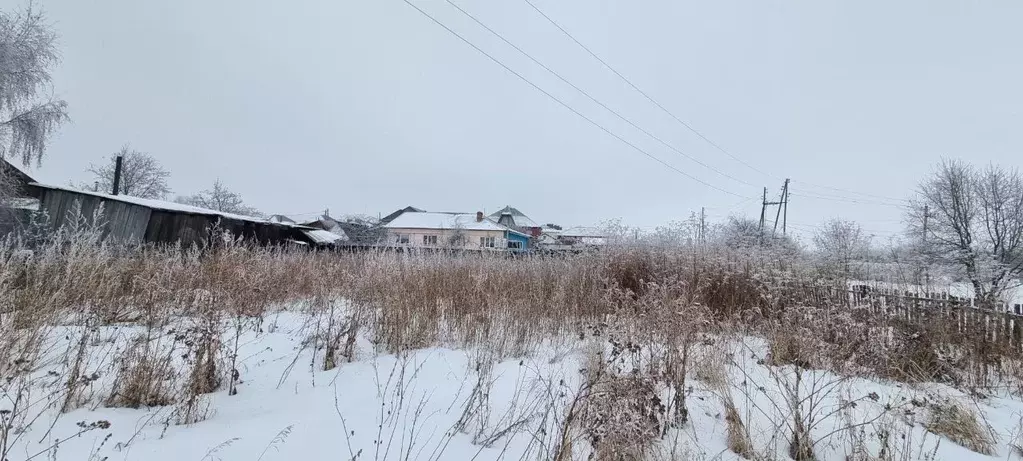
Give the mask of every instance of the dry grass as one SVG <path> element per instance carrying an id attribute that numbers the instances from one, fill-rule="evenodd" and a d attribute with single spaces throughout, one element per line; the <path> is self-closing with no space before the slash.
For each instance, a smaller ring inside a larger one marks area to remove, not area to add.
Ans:
<path id="1" fill-rule="evenodd" d="M 981 421 L 979 416 L 975 411 L 963 404 L 955 401 L 950 401 L 946 403 L 937 403 L 932 406 L 926 425 L 928 431 L 942 436 L 955 443 L 980 454 L 991 455 L 995 454 L 995 442 L 989 428 Z"/>
<path id="2" fill-rule="evenodd" d="M 767 365 L 832 370 L 844 376 L 875 376 L 905 381 L 940 381 L 963 386 L 1020 386 L 1023 368 L 1019 351 L 945 322 L 908 321 L 873 309 L 849 309 L 845 292 L 822 283 L 812 265 L 766 252 L 723 248 L 609 248 L 598 254 L 510 259 L 488 256 L 374 252 L 357 253 L 299 252 L 229 243 L 217 249 L 127 248 L 99 244 L 97 236 L 82 230 L 59 235 L 29 254 L 15 244 L 0 245 L 0 357 L 0 383 L 11 396 L 33 385 L 28 369 L 43 366 L 55 353 L 48 340 L 59 326 L 131 326 L 145 333 L 109 360 L 118 363 L 116 385 L 96 395 L 107 405 L 133 407 L 175 404 L 176 422 L 191 424 L 208 416 L 208 394 L 219 390 L 238 391 L 237 340 L 243 329 L 262 330 L 266 315 L 285 309 L 299 311 L 313 318 L 311 336 L 320 369 L 332 369 L 354 359 L 356 337 L 367 336 L 378 352 L 397 353 L 439 345 L 467 348 L 485 345 L 496 360 L 526 355 L 543 343 L 589 337 L 610 351 L 601 375 L 592 378 L 588 391 L 617 405 L 603 408 L 600 399 L 584 399 L 570 415 L 605 459 L 624 453 L 640 457 L 660 436 L 689 422 L 686 394 L 693 377 L 722 392 L 730 449 L 747 458 L 755 456 L 748 430 L 727 392 L 728 372 L 708 363 L 728 361 L 722 348 L 712 356 L 696 356 L 731 334 L 767 338 L 770 350 Z M 71 347 L 61 381 L 67 390 L 60 400 L 65 410 L 88 402 L 80 387 L 96 371 Z M 964 416 L 955 410 L 942 411 L 930 425 L 951 439 L 947 421 Z M 804 439 L 814 423 L 806 412 L 791 421 Z M 559 457 L 579 441 L 565 435 Z M 967 443 L 984 442 L 973 433 L 959 437 Z M 792 444 L 805 452 L 807 440 Z"/>
<path id="3" fill-rule="evenodd" d="M 107 406 L 134 408 L 164 406 L 175 402 L 173 383 L 175 373 L 169 353 L 161 351 L 153 350 L 154 344 L 144 338 L 138 338 L 130 349 L 119 360 L 121 364 L 114 385 L 106 402 Z"/>
<path id="4" fill-rule="evenodd" d="M 725 413 L 725 419 L 727 424 L 726 441 L 728 449 L 745 459 L 754 459 L 755 455 L 755 450 L 749 433 L 733 401 L 729 398 L 724 401 Z"/>

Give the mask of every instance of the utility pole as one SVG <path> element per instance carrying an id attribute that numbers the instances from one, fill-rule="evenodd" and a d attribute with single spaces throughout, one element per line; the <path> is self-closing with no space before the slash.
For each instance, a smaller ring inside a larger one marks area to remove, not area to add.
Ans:
<path id="1" fill-rule="evenodd" d="M 790 179 L 786 178 L 784 187 L 783 202 L 784 211 L 783 214 L 783 235 L 787 235 L 787 207 L 789 200 L 789 185 Z"/>
<path id="2" fill-rule="evenodd" d="M 784 207 L 786 211 L 786 220 L 787 218 L 787 211 L 788 189 L 789 179 L 786 179 L 782 190 L 780 198 L 778 202 L 772 202 L 768 204 L 775 205 L 779 205 L 776 214 L 776 218 L 774 224 L 774 228 L 772 233 L 772 237 L 775 237 L 778 225 L 782 212 L 782 208 Z M 785 227 L 783 224 L 783 234 L 785 231 Z"/>
<path id="3" fill-rule="evenodd" d="M 765 221 L 765 217 L 767 202 L 766 198 L 767 194 L 767 187 L 764 187 L 762 202 L 762 208 L 759 225 L 759 230 L 761 243 L 763 243 L 763 237 Z"/>
<path id="4" fill-rule="evenodd" d="M 927 250 L 926 248 L 927 242 L 929 211 L 929 205 L 925 204 L 924 208 L 923 225 L 923 232 L 922 239 L 923 247 L 922 249 L 926 254 Z M 924 268 L 925 288 L 925 292 L 929 291 L 930 284 L 929 269 L 929 262 L 925 255 Z"/>
<path id="5" fill-rule="evenodd" d="M 699 242 L 703 245 L 705 242 L 705 232 L 706 228 L 705 213 L 705 207 L 701 207 L 701 216 L 699 236 Z"/>

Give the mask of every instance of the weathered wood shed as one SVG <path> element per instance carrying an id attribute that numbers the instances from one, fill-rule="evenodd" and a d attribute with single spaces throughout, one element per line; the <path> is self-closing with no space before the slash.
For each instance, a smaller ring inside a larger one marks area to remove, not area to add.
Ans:
<path id="1" fill-rule="evenodd" d="M 76 220 L 92 226 L 98 218 L 105 239 L 119 242 L 180 243 L 186 246 L 207 244 L 218 230 L 266 245 L 284 244 L 297 241 L 315 245 L 323 245 L 307 233 L 316 229 L 291 224 L 272 222 L 262 218 L 231 214 L 177 203 L 119 195 L 112 195 L 78 190 L 74 188 L 31 183 L 28 192 L 39 199 L 39 210 L 46 214 L 50 230 L 55 231 L 62 227 L 75 224 Z"/>

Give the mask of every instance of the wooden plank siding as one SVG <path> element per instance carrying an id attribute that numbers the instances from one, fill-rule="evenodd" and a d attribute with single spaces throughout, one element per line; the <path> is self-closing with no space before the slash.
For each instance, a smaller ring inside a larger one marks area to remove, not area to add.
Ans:
<path id="1" fill-rule="evenodd" d="M 43 191 L 39 208 L 46 211 L 51 231 L 56 231 L 62 227 L 72 224 L 77 219 L 76 210 L 87 224 L 92 225 L 97 212 L 102 207 L 101 219 L 103 238 L 119 242 L 139 242 L 144 238 L 152 210 L 143 206 L 112 200 L 107 200 L 101 197 L 60 190 L 49 189 Z"/>
<path id="2" fill-rule="evenodd" d="M 50 230 L 55 232 L 63 227 L 75 224 L 75 220 L 81 218 L 83 224 L 92 225 L 97 212 L 102 207 L 101 221 L 103 238 L 110 241 L 124 243 L 145 243 L 193 245 L 203 246 L 213 242 L 214 229 L 264 245 L 284 244 L 291 240 L 310 243 L 309 237 L 302 233 L 303 228 L 276 223 L 241 220 L 212 213 L 208 214 L 148 207 L 144 205 L 121 201 L 111 197 L 41 186 L 36 186 L 37 193 L 40 198 L 40 210 L 46 213 Z"/>
<path id="3" fill-rule="evenodd" d="M 210 231 L 216 224 L 216 217 L 202 215 L 178 213 L 160 210 L 152 210 L 148 225 L 145 231 L 145 242 L 170 244 L 180 242 L 182 246 L 203 245 L 209 242 Z"/>

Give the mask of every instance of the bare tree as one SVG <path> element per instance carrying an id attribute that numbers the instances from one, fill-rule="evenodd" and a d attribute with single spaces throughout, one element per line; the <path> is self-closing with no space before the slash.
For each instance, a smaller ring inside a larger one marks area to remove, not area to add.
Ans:
<path id="1" fill-rule="evenodd" d="M 116 157 L 123 157 L 119 189 L 120 193 L 134 197 L 157 199 L 163 198 L 171 192 L 167 183 L 170 173 L 153 157 L 148 153 L 135 150 L 126 145 L 110 157 L 108 162 L 98 165 L 90 165 L 88 171 L 92 173 L 100 192 L 112 192 L 115 173 Z"/>
<path id="2" fill-rule="evenodd" d="M 176 202 L 223 212 L 251 216 L 262 216 L 262 214 L 256 209 L 244 204 L 240 195 L 226 188 L 218 178 L 215 182 L 212 188 L 191 196 L 177 197 Z"/>
<path id="3" fill-rule="evenodd" d="M 1005 291 L 1018 283 L 1023 273 L 1023 179 L 1017 171 L 994 166 L 980 171 L 963 162 L 946 160 L 939 165 L 934 174 L 919 186 L 918 197 L 912 201 L 908 215 L 909 231 L 922 237 L 921 247 L 929 261 L 957 267 L 973 287 L 976 300 L 983 307 L 992 308 L 996 306 Z"/>
<path id="4" fill-rule="evenodd" d="M 59 61 L 56 46 L 56 35 L 46 22 L 44 15 L 29 4 L 22 12 L 0 12 L 0 158 L 19 158 L 26 166 L 33 160 L 40 162 L 43 156 L 47 139 L 60 125 L 68 120 L 65 101 L 45 96 L 51 81 L 50 68 Z"/>
<path id="5" fill-rule="evenodd" d="M 855 222 L 839 219 L 832 219 L 826 223 L 815 232 L 813 240 L 819 255 L 827 271 L 839 277 L 847 279 L 855 275 L 854 263 L 866 259 L 870 253 L 871 237 L 865 234 L 861 227 Z"/>

